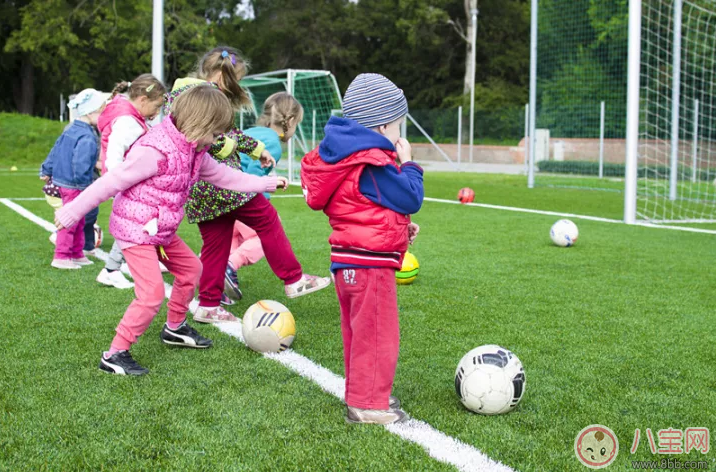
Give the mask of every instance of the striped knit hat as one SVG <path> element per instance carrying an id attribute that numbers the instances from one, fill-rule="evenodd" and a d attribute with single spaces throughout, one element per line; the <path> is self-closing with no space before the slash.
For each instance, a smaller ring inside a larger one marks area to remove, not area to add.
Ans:
<path id="1" fill-rule="evenodd" d="M 382 75 L 373 73 L 364 73 L 358 75 L 351 83 L 346 91 L 343 101 L 343 117 L 356 121 L 367 129 L 391 123 L 404 116 L 408 113 L 408 104 L 403 92 L 392 82 Z"/>

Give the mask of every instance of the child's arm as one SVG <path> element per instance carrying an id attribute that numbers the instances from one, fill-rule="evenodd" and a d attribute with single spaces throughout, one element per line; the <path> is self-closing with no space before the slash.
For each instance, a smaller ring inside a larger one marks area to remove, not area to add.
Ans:
<path id="1" fill-rule="evenodd" d="M 260 177 L 236 170 L 217 162 L 208 155 L 205 155 L 200 170 L 200 179 L 212 184 L 218 187 L 239 192 L 249 192 L 256 193 L 269 192 L 274 193 L 278 187 L 285 188 L 285 179 L 281 178 L 281 180 L 274 176 L 270 176 Z"/>
<path id="2" fill-rule="evenodd" d="M 109 136 L 107 144 L 105 166 L 109 172 L 124 160 L 125 155 L 133 143 L 144 134 L 144 128 L 133 118 L 129 116 L 121 116 L 115 120 L 112 126 L 112 131 Z"/>
<path id="3" fill-rule="evenodd" d="M 225 159 L 236 151 L 249 155 L 254 160 L 259 159 L 265 149 L 265 144 L 247 135 L 236 128 L 232 128 L 230 131 L 223 135 L 211 149 L 211 154 L 221 160 Z"/>
<path id="4" fill-rule="evenodd" d="M 421 207 L 424 195 L 423 180 L 423 169 L 415 163 L 407 162 L 398 167 L 393 165 L 383 166 L 366 166 L 360 177 L 360 191 L 367 198 L 377 204 L 402 214 L 413 214 L 418 212 Z"/>
<path id="5" fill-rule="evenodd" d="M 40 178 L 46 182 L 52 175 L 53 168 L 54 162 L 54 156 L 55 148 L 57 145 L 57 141 L 48 155 L 45 160 L 42 164 L 40 170 Z"/>
<path id="6" fill-rule="evenodd" d="M 157 174 L 159 161 L 166 157 L 153 148 L 139 146 L 132 149 L 128 154 L 126 160 L 119 165 L 111 172 L 97 180 L 79 195 L 76 199 L 62 207 L 55 215 L 55 222 L 58 228 L 67 228 L 72 226 L 89 211 L 116 194 L 133 186 Z"/>

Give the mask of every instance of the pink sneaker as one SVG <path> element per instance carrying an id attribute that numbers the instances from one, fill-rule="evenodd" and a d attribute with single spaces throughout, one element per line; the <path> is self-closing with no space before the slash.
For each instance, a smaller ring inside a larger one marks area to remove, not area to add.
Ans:
<path id="1" fill-rule="evenodd" d="M 198 307 L 193 316 L 194 321 L 202 323 L 234 322 L 239 322 L 240 320 L 226 310 L 221 306 L 213 308 L 200 307 Z"/>
<path id="2" fill-rule="evenodd" d="M 84 256 L 80 258 L 73 258 L 72 261 L 76 264 L 80 266 L 85 266 L 94 264 L 93 263 L 93 261 L 92 261 L 85 256 Z"/>
<path id="3" fill-rule="evenodd" d="M 70 259 L 53 259 L 51 266 L 58 269 L 73 269 L 73 270 L 82 268 L 77 264 Z"/>
<path id="4" fill-rule="evenodd" d="M 296 298 L 322 289 L 328 287 L 331 283 L 331 278 L 327 277 L 322 277 L 304 274 L 300 280 L 292 284 L 285 285 L 285 293 L 288 298 Z"/>

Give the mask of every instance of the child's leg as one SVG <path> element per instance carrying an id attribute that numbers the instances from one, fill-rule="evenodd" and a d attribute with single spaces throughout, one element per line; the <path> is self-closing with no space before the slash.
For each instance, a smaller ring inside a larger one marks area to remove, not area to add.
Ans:
<path id="1" fill-rule="evenodd" d="M 81 245 L 79 248 L 79 257 L 76 254 L 77 238 L 77 233 L 81 233 L 84 225 L 84 218 L 81 218 L 75 225 L 70 228 L 65 228 L 58 231 L 55 252 L 55 259 L 66 259 L 79 258 L 83 257 Z M 73 189 L 68 189 L 60 187 L 60 192 L 63 204 L 67 204 L 73 200 L 79 195 L 80 191 Z"/>
<path id="2" fill-rule="evenodd" d="M 341 321 L 344 340 L 344 349 L 350 351 L 343 356 L 348 357 L 346 378 L 350 380 L 346 392 L 346 404 L 354 408 L 385 410 L 389 409 L 389 398 L 394 380 L 399 348 L 399 330 L 395 273 L 394 269 L 341 269 L 336 274 L 336 285 L 341 307 Z M 349 344 L 345 345 L 347 339 Z"/>
<path id="3" fill-rule="evenodd" d="M 219 307 L 224 285 L 224 279 L 231 243 L 235 218 L 232 212 L 198 224 L 203 242 L 201 253 L 201 263 L 203 267 L 199 284 L 199 298 L 200 306 L 208 308 Z"/>
<path id="4" fill-rule="evenodd" d="M 302 275 L 302 269 L 292 250 L 291 245 L 282 226 L 275 209 L 263 195 L 258 194 L 243 206 L 235 210 L 231 214 L 255 231 L 260 239 L 262 247 L 268 263 L 275 274 L 286 284 L 292 284 L 300 280 Z"/>
<path id="5" fill-rule="evenodd" d="M 175 277 L 172 292 L 168 304 L 167 324 L 170 329 L 175 329 L 184 322 L 202 272 L 202 265 L 199 259 L 180 237 L 175 235 L 173 240 L 163 247 L 168 258 L 160 260 Z"/>
<path id="6" fill-rule="evenodd" d="M 237 270 L 242 267 L 254 264 L 263 258 L 264 254 L 260 239 L 255 231 L 250 228 L 239 221 L 236 220 L 233 234 L 231 252 L 229 257 L 229 261 L 233 266 Z"/>
<path id="7" fill-rule="evenodd" d="M 91 251 L 95 249 L 95 240 L 94 225 L 97 221 L 99 210 L 99 206 L 89 212 L 85 216 L 85 223 L 83 227 L 84 239 L 84 243 L 83 250 L 87 251 Z"/>
<path id="8" fill-rule="evenodd" d="M 164 283 L 159 266 L 159 258 L 156 246 L 146 245 L 139 245 L 124 249 L 124 255 L 131 271 L 134 276 L 135 286 L 135 298 L 126 311 L 116 330 L 116 335 L 112 343 L 112 349 L 110 353 L 120 350 L 128 350 L 146 330 L 161 308 L 165 296 Z"/>
<path id="9" fill-rule="evenodd" d="M 116 240 L 113 244 L 106 263 L 105 268 L 110 271 L 120 270 L 122 262 L 124 261 L 124 257 L 117 241 Z"/>

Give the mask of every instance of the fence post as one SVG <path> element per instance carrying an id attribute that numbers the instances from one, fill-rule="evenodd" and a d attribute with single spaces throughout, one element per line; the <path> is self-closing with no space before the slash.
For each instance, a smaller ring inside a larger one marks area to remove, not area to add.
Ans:
<path id="1" fill-rule="evenodd" d="M 462 106 L 458 106 L 458 126 L 457 149 L 457 158 L 458 168 L 461 164 L 461 159 L 462 137 Z"/>
<path id="2" fill-rule="evenodd" d="M 536 140 L 536 135 L 535 131 L 536 125 L 536 99 L 537 77 L 537 28 L 538 0 L 531 0 L 531 25 L 530 29 L 531 33 L 530 50 L 530 75 L 529 98 L 530 137 L 529 142 L 528 186 L 528 188 L 534 188 L 534 167 Z"/>
<path id="3" fill-rule="evenodd" d="M 60 94 L 60 112 L 59 116 L 60 118 L 60 122 L 62 123 L 64 122 L 64 118 L 65 104 L 66 106 L 65 100 L 63 94 Z"/>
<path id="4" fill-rule="evenodd" d="M 528 152 L 529 144 L 529 133 L 530 129 L 529 122 L 529 103 L 525 105 L 525 128 L 524 132 L 525 146 L 525 152 L 524 156 L 525 166 L 525 174 L 528 174 L 529 170 L 529 156 Z"/>
<path id="5" fill-rule="evenodd" d="M 599 179 L 603 178 L 604 152 L 604 145 L 605 123 L 605 103 L 603 100 L 600 105 L 600 131 L 599 154 Z"/>
<path id="6" fill-rule="evenodd" d="M 312 115 L 312 145 L 311 149 L 315 149 L 316 143 L 315 144 L 316 138 L 316 111 L 314 108 Z"/>

